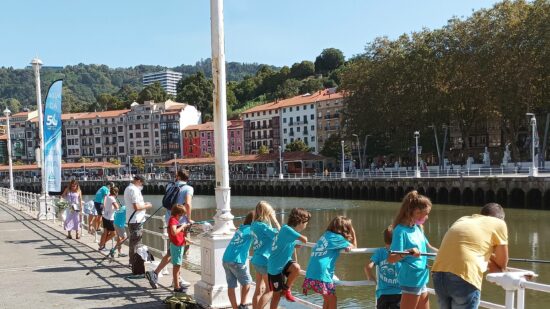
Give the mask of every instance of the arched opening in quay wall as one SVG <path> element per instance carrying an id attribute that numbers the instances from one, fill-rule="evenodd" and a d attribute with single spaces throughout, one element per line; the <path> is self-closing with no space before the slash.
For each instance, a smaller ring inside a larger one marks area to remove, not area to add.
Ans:
<path id="1" fill-rule="evenodd" d="M 462 193 L 462 204 L 467 205 L 474 205 L 474 194 L 471 188 L 465 188 Z"/>
<path id="2" fill-rule="evenodd" d="M 542 209 L 542 194 L 540 190 L 538 189 L 532 189 L 527 192 L 526 200 L 527 204 L 526 203 L 526 208 L 533 209 Z"/>
<path id="3" fill-rule="evenodd" d="M 449 195 L 449 203 L 451 204 L 460 205 L 461 203 L 461 196 L 460 189 L 456 187 L 453 187 L 450 192 Z"/>
<path id="4" fill-rule="evenodd" d="M 510 202 L 509 207 L 516 208 L 525 208 L 525 196 L 524 191 L 518 188 L 513 188 L 510 194 Z"/>

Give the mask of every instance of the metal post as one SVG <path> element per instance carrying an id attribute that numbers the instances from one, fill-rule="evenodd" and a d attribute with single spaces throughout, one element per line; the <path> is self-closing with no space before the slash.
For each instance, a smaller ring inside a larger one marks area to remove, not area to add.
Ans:
<path id="1" fill-rule="evenodd" d="M 442 165 L 444 169 L 445 167 L 445 154 L 447 139 L 447 135 L 449 127 L 450 126 L 444 125 L 443 124 L 444 132 L 444 139 L 442 147 L 441 155 L 442 157 L 443 163 Z"/>
<path id="2" fill-rule="evenodd" d="M 367 167 L 368 168 L 369 168 L 367 159 L 367 155 L 366 154 L 368 142 L 368 138 L 370 135 L 366 134 L 368 135 L 365 135 L 364 145 L 365 145 L 363 149 L 363 157 L 365 164 Z"/>
<path id="3" fill-rule="evenodd" d="M 132 177 L 131 178 L 132 173 L 131 160 L 131 158 L 129 154 L 127 157 L 129 170 L 128 172 L 130 176 L 130 180 Z"/>
<path id="4" fill-rule="evenodd" d="M 214 134 L 216 151 L 215 162 L 215 170 L 216 182 L 215 194 L 217 211 L 214 217 L 215 223 L 212 231 L 201 237 L 201 279 L 195 286 L 195 297 L 199 303 L 215 308 L 231 306 L 227 294 L 227 284 L 225 278 L 225 273 L 221 264 L 224 251 L 232 237 L 235 229 L 230 207 L 230 196 L 229 177 L 227 119 L 226 84 L 224 42 L 223 0 L 210 0 L 211 13 L 211 35 L 212 55 L 213 95 Z"/>
<path id="5" fill-rule="evenodd" d="M 435 141 L 438 157 L 439 165 L 439 169 L 442 169 L 444 165 L 442 161 L 441 153 L 440 151 L 437 134 L 436 129 L 436 128 L 435 124 L 431 124 L 433 125 L 427 126 L 433 128 L 434 132 L 434 135 Z"/>
<path id="6" fill-rule="evenodd" d="M 284 178 L 282 170 L 283 163 L 282 158 L 282 146 L 280 145 L 278 146 L 279 154 L 279 179 L 283 179 Z"/>
<path id="7" fill-rule="evenodd" d="M 344 142 L 342 139 L 341 144 L 341 148 L 342 154 L 341 158 L 342 164 L 341 178 L 345 178 L 346 177 L 345 170 L 345 159 L 344 146 Z"/>
<path id="8" fill-rule="evenodd" d="M 538 169 L 536 165 L 535 154 L 535 143 L 536 123 L 536 118 L 534 114 L 532 113 L 526 113 L 527 116 L 531 116 L 531 120 L 530 120 L 532 128 L 532 137 L 531 142 L 532 148 L 531 146 L 532 157 L 532 161 L 531 170 L 530 168 L 529 176 L 535 177 L 538 176 Z"/>
<path id="9" fill-rule="evenodd" d="M 419 167 L 419 148 L 418 143 L 419 135 L 419 131 L 415 131 L 414 133 L 416 148 L 416 164 L 415 177 L 420 179 L 421 175 Z"/>
<path id="10" fill-rule="evenodd" d="M 177 154 L 175 153 L 173 154 L 174 160 L 174 176 L 176 172 L 177 174 Z"/>
<path id="11" fill-rule="evenodd" d="M 10 116 L 11 112 L 7 107 L 4 111 L 4 115 L 6 116 L 7 137 L 7 145 L 8 157 L 9 171 L 10 195 L 14 189 L 13 178 L 12 154 L 11 142 L 10 127 Z"/>
<path id="12" fill-rule="evenodd" d="M 358 135 L 356 134 L 352 134 L 352 136 L 356 137 L 358 148 L 358 155 L 360 164 L 360 168 L 362 171 L 363 167 L 361 152 L 361 147 Z"/>

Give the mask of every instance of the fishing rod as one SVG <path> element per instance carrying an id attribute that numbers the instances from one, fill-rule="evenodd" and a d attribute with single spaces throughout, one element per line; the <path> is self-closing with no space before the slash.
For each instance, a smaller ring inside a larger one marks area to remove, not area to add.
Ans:
<path id="1" fill-rule="evenodd" d="M 550 263 L 550 260 L 531 259 L 519 258 L 510 258 L 507 260 L 511 261 L 516 262 L 537 263 Z M 413 255 L 413 252 L 409 251 L 389 251 L 390 254 L 410 255 Z M 420 253 L 421 256 L 435 256 L 438 254 L 436 253 Z"/>

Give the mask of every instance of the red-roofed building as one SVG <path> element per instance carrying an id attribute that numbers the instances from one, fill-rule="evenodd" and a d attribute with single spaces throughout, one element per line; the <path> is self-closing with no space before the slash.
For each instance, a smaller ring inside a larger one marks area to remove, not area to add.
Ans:
<path id="1" fill-rule="evenodd" d="M 192 125 L 185 128 L 182 132 L 184 149 L 184 158 L 195 158 L 213 156 L 215 155 L 214 126 L 213 121 L 198 125 Z M 229 153 L 237 153 L 242 154 L 244 149 L 243 139 L 244 133 L 243 124 L 242 120 L 231 120 L 227 122 L 228 134 L 228 149 Z"/>
<path id="2" fill-rule="evenodd" d="M 322 141 L 326 139 L 323 128 L 319 128 L 318 117 L 324 117 L 318 115 L 318 107 L 323 107 L 330 106 L 338 102 L 340 110 L 343 105 L 343 97 L 342 93 L 338 93 L 334 88 L 319 91 L 313 94 L 309 94 L 299 95 L 288 99 L 272 102 L 254 107 L 245 111 L 241 115 L 244 120 L 245 142 L 246 153 L 257 153 L 260 146 L 263 145 L 267 146 L 271 152 L 276 151 L 279 145 L 284 149 L 288 144 L 297 140 L 301 140 L 311 147 L 312 151 L 316 153 L 320 151 L 322 146 L 319 144 L 318 135 L 323 135 Z M 338 123 L 338 129 L 341 125 Z M 331 128 L 336 126 L 332 124 Z"/>

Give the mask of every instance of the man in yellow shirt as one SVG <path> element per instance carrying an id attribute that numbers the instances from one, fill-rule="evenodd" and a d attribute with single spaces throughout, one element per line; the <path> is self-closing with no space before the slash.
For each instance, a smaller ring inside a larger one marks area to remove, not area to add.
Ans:
<path id="1" fill-rule="evenodd" d="M 459 219 L 450 227 L 443 239 L 432 270 L 434 286 L 441 309 L 471 309 L 478 308 L 483 277 L 483 273 L 488 269 L 492 272 L 505 270 L 508 262 L 508 235 L 507 228 L 504 218 L 504 210 L 499 204 L 489 203 L 482 208 L 481 215 L 466 216 Z"/>

